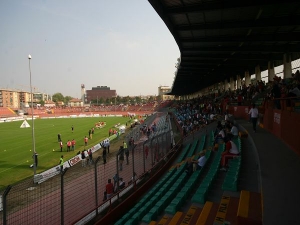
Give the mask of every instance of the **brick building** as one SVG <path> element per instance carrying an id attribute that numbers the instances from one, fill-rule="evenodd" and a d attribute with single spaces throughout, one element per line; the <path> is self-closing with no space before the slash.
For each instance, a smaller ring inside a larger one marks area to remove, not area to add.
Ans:
<path id="1" fill-rule="evenodd" d="M 92 90 L 86 90 L 86 99 L 88 103 L 92 101 L 92 100 L 96 100 L 102 98 L 104 99 L 116 97 L 116 90 L 110 90 L 110 87 L 104 86 L 99 86 L 95 87 L 92 87 Z"/>

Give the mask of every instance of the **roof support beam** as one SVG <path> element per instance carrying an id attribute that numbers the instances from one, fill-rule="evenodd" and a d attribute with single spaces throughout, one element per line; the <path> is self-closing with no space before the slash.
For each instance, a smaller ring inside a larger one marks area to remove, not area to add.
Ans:
<path id="1" fill-rule="evenodd" d="M 229 43 L 252 42 L 250 43 L 257 42 L 290 42 L 297 41 L 297 43 L 300 39 L 300 32 L 298 33 L 290 33 L 270 34 L 261 34 L 257 35 L 241 36 L 233 36 L 235 35 L 229 36 L 208 37 L 190 38 L 181 38 L 182 43 L 218 43 L 225 42 Z"/>
<path id="2" fill-rule="evenodd" d="M 231 53 L 234 52 L 249 53 L 253 52 L 254 53 L 264 53 L 262 52 L 269 53 L 274 53 L 299 52 L 300 50 L 300 44 L 293 44 L 295 45 L 289 44 L 291 45 L 269 45 L 251 46 L 231 47 L 222 47 L 224 46 L 216 47 L 200 47 L 186 48 L 182 48 L 180 49 L 183 55 L 185 54 L 194 53 L 199 54 L 197 53 L 212 52 L 227 52 Z"/>
<path id="3" fill-rule="evenodd" d="M 282 60 L 283 58 L 283 54 L 277 53 L 279 54 L 273 53 L 275 54 L 262 54 L 258 53 L 254 54 L 244 54 L 240 53 L 232 54 L 217 54 L 213 52 L 214 53 L 209 53 L 203 54 L 205 53 L 193 54 L 192 53 L 186 54 L 182 54 L 181 57 L 181 61 L 184 62 L 188 62 L 191 60 L 201 60 L 205 59 L 216 60 L 232 60 L 232 59 L 241 61 L 246 60 L 246 61 L 265 60 Z"/>
<path id="4" fill-rule="evenodd" d="M 299 25 L 300 17 L 299 15 L 296 15 L 288 17 L 268 18 L 260 19 L 256 20 L 238 21 L 226 21 L 211 23 L 188 25 L 181 25 L 175 26 L 175 29 L 179 31 L 184 31 L 203 30 L 207 30 L 226 29 L 230 29 L 255 28 L 276 27 L 280 27 L 287 26 L 291 27 Z"/>
<path id="5" fill-rule="evenodd" d="M 167 9 L 166 12 L 168 14 L 176 14 L 197 13 L 203 13 L 211 11 L 232 9 L 248 7 L 265 7 L 277 5 L 279 6 L 294 3 L 299 3 L 299 1 L 295 0 L 289 0 L 281 1 L 283 0 L 264 1 L 256 0 L 248 1 L 232 0 L 228 0 L 222 1 L 216 0 L 218 1 L 208 1 L 208 3 L 199 4 L 195 4 L 186 6 L 175 7 Z M 152 2 L 154 1 L 150 0 L 148 1 Z"/>

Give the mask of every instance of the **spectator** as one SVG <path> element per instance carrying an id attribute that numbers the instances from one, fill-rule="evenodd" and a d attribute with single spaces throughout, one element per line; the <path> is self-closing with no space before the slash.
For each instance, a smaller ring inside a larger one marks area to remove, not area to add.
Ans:
<path id="1" fill-rule="evenodd" d="M 185 172 L 186 172 L 189 177 L 193 172 L 193 165 L 194 163 L 191 158 L 188 158 Z"/>
<path id="2" fill-rule="evenodd" d="M 129 141 L 129 145 L 132 150 L 134 146 L 134 140 L 132 136 Z"/>
<path id="3" fill-rule="evenodd" d="M 127 146 L 127 144 L 124 140 L 123 142 L 123 146 L 126 158 L 126 165 L 130 164 L 129 163 L 129 150 Z"/>
<path id="4" fill-rule="evenodd" d="M 291 89 L 289 91 L 287 95 L 287 97 L 300 97 L 300 84 L 298 84 L 298 85 Z M 291 107 L 289 106 L 291 106 L 291 100 L 288 100 L 287 102 L 287 106 Z"/>
<path id="5" fill-rule="evenodd" d="M 251 116 L 251 119 L 253 127 L 254 132 L 256 132 L 256 128 L 258 116 L 259 115 L 258 110 L 255 106 L 255 104 L 253 104 L 251 109 L 250 110 L 248 114 Z"/>
<path id="6" fill-rule="evenodd" d="M 217 129 L 219 131 L 215 137 L 215 144 L 218 143 L 222 142 L 223 141 L 225 137 L 225 133 L 222 127 L 223 126 L 218 126 Z"/>
<path id="7" fill-rule="evenodd" d="M 120 178 L 119 185 L 119 189 L 121 189 L 125 188 L 125 181 L 124 183 L 123 178 Z"/>
<path id="8" fill-rule="evenodd" d="M 110 142 L 108 138 L 106 141 L 107 152 L 109 155 L 110 147 Z"/>
<path id="9" fill-rule="evenodd" d="M 229 126 L 230 130 L 229 133 L 235 138 L 237 138 L 239 134 L 238 128 L 232 123 L 234 122 L 230 122 Z"/>
<path id="10" fill-rule="evenodd" d="M 133 182 L 137 180 L 137 175 L 134 171 L 133 176 L 131 180 L 133 181 L 131 182 Z"/>
<path id="11" fill-rule="evenodd" d="M 107 155 L 105 146 L 103 149 L 102 155 L 103 159 L 103 163 L 106 164 Z"/>
<path id="12" fill-rule="evenodd" d="M 82 167 L 85 167 L 86 165 L 86 157 L 84 151 L 82 151 L 81 154 L 82 163 Z"/>
<path id="13" fill-rule="evenodd" d="M 114 190 L 116 193 L 117 189 L 117 185 L 119 181 L 119 178 L 118 174 L 115 174 L 113 177 L 114 184 L 113 184 L 115 189 Z"/>
<path id="14" fill-rule="evenodd" d="M 274 103 L 275 103 L 275 107 L 280 110 L 281 108 L 280 99 L 279 99 L 281 96 L 281 91 L 278 84 L 281 78 L 276 76 L 275 76 L 273 80 L 273 83 L 272 94 L 275 100 Z"/>
<path id="15" fill-rule="evenodd" d="M 227 138 L 225 139 L 226 147 L 225 145 L 225 150 L 222 154 L 221 164 L 222 168 L 219 170 L 223 171 L 227 171 L 226 166 L 227 168 L 228 159 L 230 158 L 234 158 L 232 157 L 237 156 L 239 155 L 239 151 L 237 147 L 234 142 L 233 142 Z"/>
<path id="16" fill-rule="evenodd" d="M 123 168 L 122 164 L 123 166 L 124 158 L 124 151 L 123 146 L 120 146 L 119 153 L 118 152 L 119 158 L 119 169 L 121 172 Z"/>
<path id="17" fill-rule="evenodd" d="M 206 162 L 207 158 L 206 160 L 205 154 L 206 153 L 202 152 L 201 151 L 200 156 L 197 161 L 194 161 L 192 162 L 197 163 L 197 170 L 201 170 L 204 166 Z"/>
<path id="18" fill-rule="evenodd" d="M 113 196 L 114 190 L 114 186 L 111 182 L 111 179 L 108 179 L 108 183 L 106 185 L 106 197 L 107 199 L 111 198 L 112 194 Z"/>
<path id="19" fill-rule="evenodd" d="M 90 148 L 88 152 L 89 159 L 89 163 L 90 165 L 93 164 L 93 160 L 92 151 Z"/>
<path id="20" fill-rule="evenodd" d="M 64 162 L 63 155 L 61 155 L 59 164 L 60 166 L 60 173 L 63 173 L 63 166 Z"/>

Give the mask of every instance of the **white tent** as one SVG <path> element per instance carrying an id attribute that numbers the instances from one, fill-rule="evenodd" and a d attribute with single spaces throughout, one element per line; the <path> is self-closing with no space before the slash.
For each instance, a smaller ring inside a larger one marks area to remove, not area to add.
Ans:
<path id="1" fill-rule="evenodd" d="M 26 120 L 25 119 L 20 127 L 21 128 L 26 128 L 30 127 L 30 126 Z"/>

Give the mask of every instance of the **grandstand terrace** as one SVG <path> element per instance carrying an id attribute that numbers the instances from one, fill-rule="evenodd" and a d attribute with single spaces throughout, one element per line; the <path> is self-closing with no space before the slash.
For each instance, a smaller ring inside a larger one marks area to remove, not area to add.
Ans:
<path id="1" fill-rule="evenodd" d="M 0 117 L 5 118 L 5 117 L 9 117 L 16 116 L 16 114 L 11 108 L 7 107 L 0 107 Z"/>
<path id="2" fill-rule="evenodd" d="M 300 224 L 299 214 L 300 184 L 297 179 L 300 169 L 300 144 L 297 131 L 300 125 L 299 96 L 290 97 L 284 96 L 274 97 L 274 86 L 279 85 L 286 94 L 300 84 L 296 73 L 300 66 L 293 63 L 299 58 L 300 46 L 298 19 L 300 3 L 296 1 L 249 2 L 241 1 L 220 2 L 216 1 L 196 1 L 148 0 L 174 36 L 181 52 L 180 64 L 172 88 L 172 93 L 180 98 L 180 101 L 166 103 L 160 113 L 152 115 L 146 123 L 147 127 L 155 123 L 162 128 L 148 140 L 140 131 L 142 125 L 134 128 L 126 139 L 133 137 L 136 144 L 131 147 L 130 164 L 121 172 L 118 168 L 118 155 L 111 157 L 106 165 L 99 163 L 89 170 L 85 168 L 84 175 L 78 173 L 80 165 L 74 166 L 60 179 L 54 179 L 39 187 L 36 196 L 16 188 L 29 202 L 12 210 L 4 210 L 7 214 L 0 214 L 3 224 L 35 224 L 39 223 L 88 224 L 199 224 L 207 225 L 218 224 L 245 225 L 252 224 L 279 225 Z M 225 114 L 239 127 L 240 135 L 234 141 L 241 154 L 229 160 L 227 171 L 220 171 L 220 161 L 225 147 L 223 143 L 216 145 L 214 138 L 218 120 L 226 125 Z M 122 176 L 127 182 L 125 188 L 116 192 L 111 199 L 102 201 L 103 185 L 116 173 Z M 185 172 L 187 162 L 191 159 L 197 159 L 200 153 L 205 153 L 207 161 L 203 168 L 193 172 L 189 177 Z M 252 129 L 248 114 L 251 103 L 256 103 L 259 108 L 259 127 L 256 134 Z M 198 129 L 194 129 L 192 122 L 210 121 Z M 268 74 L 266 84 L 260 84 L 262 71 Z M 7 201 L 13 209 L 13 202 L 18 200 L 13 194 Z M 282 74 L 274 74 L 278 65 L 284 66 Z M 88 186 L 89 190 L 83 198 L 77 195 Z M 282 75 L 284 84 L 279 84 L 278 75 Z M 138 113 L 141 106 L 128 106 L 133 108 Z M 184 134 L 183 130 L 187 124 L 191 128 Z M 44 192 L 38 192 L 47 186 L 52 188 Z M 166 124 L 172 129 L 163 131 Z M 213 114 L 218 115 L 213 119 L 207 115 Z M 255 82 L 251 83 L 251 74 Z M 60 195 L 59 190 L 67 195 Z M 286 89 L 285 84 L 292 85 Z M 137 177 L 132 179 L 136 171 Z M 117 110 L 111 107 L 111 111 Z"/>

